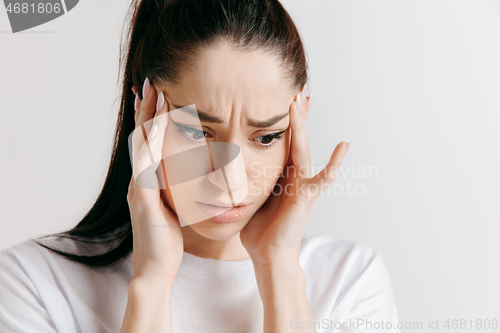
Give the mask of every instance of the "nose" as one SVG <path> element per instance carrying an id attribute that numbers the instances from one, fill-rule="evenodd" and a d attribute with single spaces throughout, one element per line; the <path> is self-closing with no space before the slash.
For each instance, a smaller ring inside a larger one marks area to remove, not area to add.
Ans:
<path id="1" fill-rule="evenodd" d="M 234 192 L 244 187 L 247 181 L 245 165 L 241 151 L 237 144 L 229 142 L 211 142 L 209 143 L 211 157 L 214 167 L 215 172 L 209 173 L 208 178 L 211 183 L 224 190 L 228 190 Z"/>

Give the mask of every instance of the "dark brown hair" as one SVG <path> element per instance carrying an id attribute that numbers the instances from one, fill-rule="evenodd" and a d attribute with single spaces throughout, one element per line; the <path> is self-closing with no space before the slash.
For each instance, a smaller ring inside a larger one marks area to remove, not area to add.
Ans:
<path id="1" fill-rule="evenodd" d="M 264 50 L 278 57 L 282 64 L 284 76 L 289 79 L 290 89 L 299 92 L 307 81 L 307 65 L 304 48 L 298 31 L 290 16 L 278 0 L 133 0 L 124 22 L 130 21 L 121 40 L 119 81 L 123 79 L 121 83 L 121 99 L 111 160 L 106 179 L 101 192 L 91 209 L 75 227 L 67 231 L 42 237 L 60 237 L 73 239 L 84 249 L 90 249 L 86 255 L 67 252 L 50 247 L 33 239 L 36 243 L 69 259 L 93 267 L 108 267 L 122 261 L 133 249 L 131 221 L 127 198 L 128 188 L 132 175 L 128 144 L 128 136 L 135 129 L 134 112 L 134 94 L 131 87 L 137 87 L 140 95 L 144 81 L 147 76 L 152 83 L 176 84 L 182 72 L 191 68 L 198 49 L 223 41 L 242 50 Z M 106 250 L 100 253 L 91 253 L 96 249 L 106 245 Z"/>

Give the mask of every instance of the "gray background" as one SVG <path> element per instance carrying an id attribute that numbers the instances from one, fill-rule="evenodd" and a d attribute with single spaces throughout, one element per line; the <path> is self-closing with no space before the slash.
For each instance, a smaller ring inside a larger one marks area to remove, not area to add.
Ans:
<path id="1" fill-rule="evenodd" d="M 324 166 L 338 141 L 355 141 L 344 162 L 345 170 L 375 167 L 379 173 L 364 177 L 350 174 L 337 179 L 337 193 L 350 182 L 365 192 L 361 195 L 337 195 L 332 192 L 320 198 L 309 219 L 306 234 L 323 233 L 368 244 L 381 253 L 390 271 L 401 321 L 421 321 L 426 328 L 429 320 L 439 320 L 440 326 L 448 319 L 500 319 L 500 241 L 499 114 L 500 104 L 500 1 L 341 1 L 283 1 L 299 27 L 307 50 L 311 80 L 309 89 L 315 93 L 307 125 L 313 167 Z M 117 82 L 119 35 L 128 1 L 108 0 L 86 0 L 62 17 L 25 32 L 11 34 L 5 10 L 0 10 L 0 67 L 1 219 L 0 248 L 31 238 L 69 228 L 82 218 L 98 195 L 108 167 L 117 112 Z"/>

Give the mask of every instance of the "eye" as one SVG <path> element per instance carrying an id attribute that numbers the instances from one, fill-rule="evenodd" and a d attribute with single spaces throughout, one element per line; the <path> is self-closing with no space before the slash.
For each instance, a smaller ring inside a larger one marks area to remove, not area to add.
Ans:
<path id="1" fill-rule="evenodd" d="M 279 132 L 273 133 L 267 135 L 255 137 L 253 140 L 258 142 L 258 146 L 259 145 L 263 148 L 271 148 L 272 145 L 278 140 L 282 139 L 283 135 L 286 130 L 284 130 Z"/>
<path id="2" fill-rule="evenodd" d="M 188 141 L 195 142 L 200 142 L 204 140 L 209 133 L 205 132 L 206 131 L 201 130 L 191 127 L 174 122 L 176 121 L 171 120 L 176 126 L 179 133 L 181 133 L 184 139 Z"/>
<path id="3" fill-rule="evenodd" d="M 184 131 L 184 134 L 188 135 L 190 139 L 200 140 L 204 138 L 207 133 L 205 131 L 199 130 L 194 130 L 190 131 Z"/>
<path id="4" fill-rule="evenodd" d="M 184 135 L 186 140 L 191 141 L 200 142 L 198 141 L 203 141 L 208 133 L 204 131 L 195 129 L 189 129 L 191 130 L 185 129 L 179 129 L 179 132 L 183 134 Z"/>

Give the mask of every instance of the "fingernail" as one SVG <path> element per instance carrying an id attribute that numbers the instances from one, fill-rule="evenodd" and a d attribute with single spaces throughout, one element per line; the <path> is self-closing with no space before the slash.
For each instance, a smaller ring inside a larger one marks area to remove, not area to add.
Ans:
<path id="1" fill-rule="evenodd" d="M 140 103 L 139 95 L 136 93 L 135 97 L 134 106 L 135 111 L 137 111 L 139 109 Z"/>
<path id="2" fill-rule="evenodd" d="M 157 125 L 155 124 L 152 128 L 149 134 L 148 135 L 148 140 L 152 140 L 155 136 L 157 132 Z"/>
<path id="3" fill-rule="evenodd" d="M 158 96 L 156 108 L 156 112 L 158 112 L 163 108 L 164 102 L 164 97 L 163 92 L 160 92 L 160 94 Z"/>
<path id="4" fill-rule="evenodd" d="M 296 100 L 297 109 L 300 115 L 301 113 L 302 115 L 302 103 L 300 95 L 301 95 L 300 92 L 297 96 L 297 102 Z"/>
<path id="5" fill-rule="evenodd" d="M 301 94 L 301 100 L 304 101 L 306 100 L 307 86 L 308 85 L 304 85 L 304 87 Z"/>
<path id="6" fill-rule="evenodd" d="M 143 87 L 143 99 L 145 99 L 148 95 L 150 91 L 150 82 L 148 77 L 147 77 L 144 82 Z"/>
<path id="7" fill-rule="evenodd" d="M 347 153 L 350 149 L 352 145 L 353 141 L 349 142 L 345 149 L 345 151 L 344 155 L 347 154 Z"/>
<path id="8" fill-rule="evenodd" d="M 308 98 L 308 108 L 309 110 L 312 103 L 312 92 L 311 92 Z"/>

